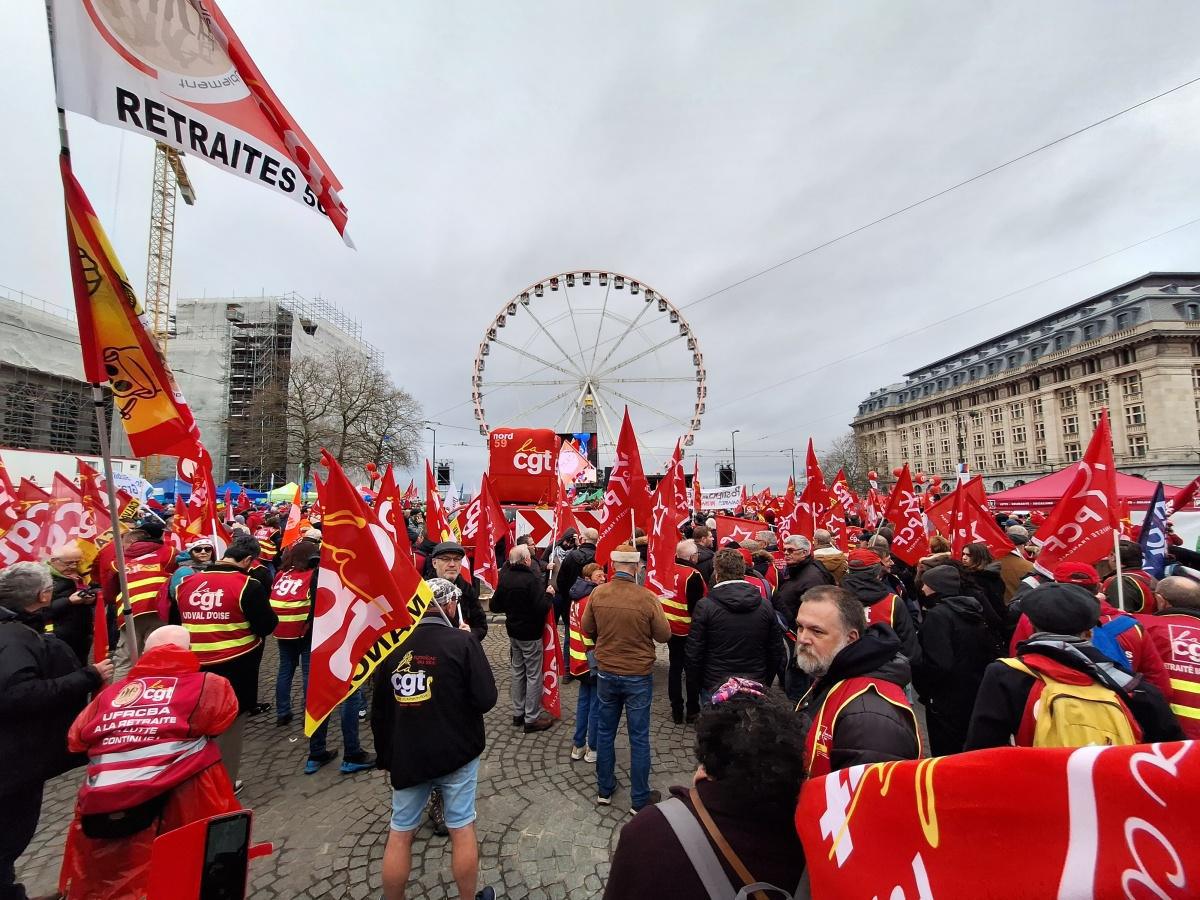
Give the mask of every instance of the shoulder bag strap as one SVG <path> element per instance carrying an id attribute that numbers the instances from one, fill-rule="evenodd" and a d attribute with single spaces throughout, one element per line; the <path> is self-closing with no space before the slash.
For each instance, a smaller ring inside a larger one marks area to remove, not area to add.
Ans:
<path id="1" fill-rule="evenodd" d="M 658 808 L 675 834 L 707 892 L 710 900 L 724 900 L 734 895 L 736 891 L 694 815 L 679 798 L 673 797 L 658 804 Z"/>
<path id="2" fill-rule="evenodd" d="M 689 793 L 696 814 L 711 839 L 725 859 L 743 881 L 743 885 L 748 886 L 756 884 L 756 880 L 745 866 L 719 830 L 702 802 L 697 790 L 694 786 Z M 761 891 L 757 891 L 752 895 L 759 900 L 766 900 L 766 896 Z"/>

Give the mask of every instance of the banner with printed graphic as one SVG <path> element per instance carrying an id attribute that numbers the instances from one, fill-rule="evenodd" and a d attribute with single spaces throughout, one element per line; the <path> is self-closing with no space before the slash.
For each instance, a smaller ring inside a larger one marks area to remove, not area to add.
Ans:
<path id="1" fill-rule="evenodd" d="M 1195 741 L 1145 745 L 1056 749 L 1002 748 L 916 761 L 856 766 L 805 782 L 795 816 L 813 897 L 941 899 L 1038 897 L 1060 898 L 1157 898 L 1175 900 L 1200 896 L 1200 850 L 1194 836 L 1194 811 L 1200 801 L 1200 746 Z"/>
<path id="2" fill-rule="evenodd" d="M 541 703 L 543 709 L 555 719 L 561 718 L 561 709 L 560 686 L 563 669 L 562 647 L 558 639 L 554 610 L 550 609 L 547 614 L 547 620 L 543 629 L 543 691 Z"/>
<path id="3" fill-rule="evenodd" d="M 50 0 L 51 26 L 59 107 L 141 135 L 295 200 L 328 217 L 348 245 L 353 246 L 346 231 L 348 210 L 339 197 L 342 184 L 272 90 L 214 0 Z"/>
<path id="4" fill-rule="evenodd" d="M 548 428 L 509 428 L 495 428 L 488 436 L 489 460 L 487 470 L 496 499 L 501 503 L 527 503 L 550 504 L 553 500 L 560 440 L 555 432 Z"/>

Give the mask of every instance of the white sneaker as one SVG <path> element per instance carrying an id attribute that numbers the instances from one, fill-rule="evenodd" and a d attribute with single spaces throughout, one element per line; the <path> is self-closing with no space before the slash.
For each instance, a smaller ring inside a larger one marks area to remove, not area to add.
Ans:
<path id="1" fill-rule="evenodd" d="M 597 751 L 589 747 L 587 749 L 583 759 L 585 763 L 592 764 L 596 763 L 597 759 Z"/>
<path id="2" fill-rule="evenodd" d="M 578 761 L 585 758 L 585 752 L 586 748 L 581 746 L 580 747 L 572 746 L 570 753 L 570 757 L 572 761 Z"/>

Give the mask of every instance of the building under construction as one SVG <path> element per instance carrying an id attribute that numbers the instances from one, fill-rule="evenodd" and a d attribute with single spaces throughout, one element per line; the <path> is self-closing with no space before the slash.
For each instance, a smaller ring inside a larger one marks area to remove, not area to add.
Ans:
<path id="1" fill-rule="evenodd" d="M 377 350 L 363 340 L 361 326 L 328 300 L 308 300 L 294 293 L 277 296 L 178 299 L 169 339 L 169 359 L 183 393 L 191 407 L 213 461 L 217 480 L 231 479 L 261 490 L 298 479 L 302 461 L 289 454 L 284 404 L 293 363 L 303 357 L 349 352 L 374 357 Z"/>

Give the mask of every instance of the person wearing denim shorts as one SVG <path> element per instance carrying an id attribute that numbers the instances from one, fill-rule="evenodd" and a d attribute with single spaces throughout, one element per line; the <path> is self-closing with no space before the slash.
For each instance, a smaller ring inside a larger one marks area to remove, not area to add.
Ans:
<path id="1" fill-rule="evenodd" d="M 434 599 L 409 638 L 379 665 L 374 676 L 371 722 L 379 768 L 389 771 L 393 790 L 389 837 L 384 853 L 382 874 L 385 900 L 403 900 L 412 865 L 412 843 L 433 790 L 442 794 L 445 823 L 450 835 L 453 875 L 461 898 L 495 898 L 491 886 L 476 893 L 478 874 L 475 800 L 480 758 L 485 748 L 484 715 L 497 701 L 497 685 L 481 645 L 467 627 L 455 627 L 460 589 L 443 578 L 428 580 Z"/>

